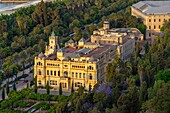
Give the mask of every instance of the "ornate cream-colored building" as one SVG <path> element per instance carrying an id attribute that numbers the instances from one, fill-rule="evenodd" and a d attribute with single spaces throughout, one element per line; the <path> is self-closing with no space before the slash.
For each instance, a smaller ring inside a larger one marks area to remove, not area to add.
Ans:
<path id="1" fill-rule="evenodd" d="M 34 73 L 34 77 L 37 76 L 37 82 L 38 86 L 45 86 L 48 80 L 51 86 L 57 89 L 59 88 L 59 84 L 61 83 L 64 90 L 70 90 L 73 85 L 74 90 L 78 89 L 80 86 L 84 86 L 88 91 L 89 87 L 92 87 L 92 89 L 97 82 L 101 83 L 105 81 L 106 69 L 107 64 L 112 61 L 115 56 L 118 55 L 123 55 L 127 53 L 129 54 L 134 51 L 135 47 L 134 48 L 135 38 L 141 38 L 142 41 L 142 37 L 141 35 L 137 29 L 110 29 L 108 28 L 109 24 L 106 20 L 103 25 L 104 25 L 103 28 L 106 36 L 107 32 L 109 36 L 110 33 L 110 40 L 113 40 L 109 44 L 101 42 L 105 39 L 106 38 L 105 41 L 109 40 L 106 37 L 102 37 L 102 34 L 100 40 L 103 40 L 99 41 L 98 37 L 94 37 L 100 35 L 100 33 L 96 33 L 101 30 L 101 29 L 97 31 L 94 31 L 93 35 L 88 39 L 86 40 L 83 38 L 78 41 L 78 43 L 74 42 L 71 38 L 66 44 L 65 42 L 65 47 L 61 48 L 59 47 L 58 42 L 58 36 L 57 38 L 53 32 L 49 39 L 49 44 L 46 48 L 45 53 L 41 53 L 36 57 L 35 58 Z M 129 55 L 127 58 L 126 54 L 123 58 L 124 59 L 128 59 Z M 119 37 L 119 39 L 116 38 Z M 106 29 L 104 28 L 107 27 Z M 126 50 L 129 49 L 128 51 Z"/>
<path id="2" fill-rule="evenodd" d="M 160 32 L 160 28 L 162 27 L 165 20 L 170 20 L 170 1 L 141 1 L 137 3 L 133 5 L 132 5 L 131 9 L 132 15 L 142 19 L 144 23 L 147 27 L 146 32 L 146 40 L 147 40 L 151 43 L 153 42 L 153 38 L 154 39 L 156 34 Z"/>

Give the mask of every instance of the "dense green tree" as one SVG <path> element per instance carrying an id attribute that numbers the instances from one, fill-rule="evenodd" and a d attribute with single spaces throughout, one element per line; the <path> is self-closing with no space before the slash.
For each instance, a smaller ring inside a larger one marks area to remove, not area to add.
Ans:
<path id="1" fill-rule="evenodd" d="M 3 71 L 6 76 L 6 79 L 7 77 L 9 82 L 9 78 L 12 74 L 11 62 L 7 62 L 3 63 L 2 67 Z"/>
<path id="2" fill-rule="evenodd" d="M 126 113 L 134 113 L 138 111 L 139 109 L 139 104 L 138 97 L 137 88 L 135 87 L 129 87 L 128 90 L 129 91 L 126 95 L 125 93 L 121 94 L 121 96 L 119 98 L 117 102 L 118 106 L 118 108 L 121 112 Z"/>
<path id="3" fill-rule="evenodd" d="M 158 89 L 155 96 L 151 99 L 150 100 L 145 102 L 142 106 L 143 112 L 147 112 L 162 113 L 168 113 L 170 110 L 169 105 L 170 107 L 170 102 L 169 104 L 170 98 L 169 99 L 170 91 L 170 84 L 168 83 L 163 83 L 161 87 L 159 88 Z"/>
<path id="4" fill-rule="evenodd" d="M 139 90 L 140 93 L 139 96 L 139 100 L 141 104 L 147 99 L 147 83 L 145 81 L 141 84 L 140 88 L 140 92 Z"/>
<path id="5" fill-rule="evenodd" d="M 162 80 L 166 82 L 170 81 L 170 70 L 162 70 L 158 72 L 157 76 L 157 80 Z"/>

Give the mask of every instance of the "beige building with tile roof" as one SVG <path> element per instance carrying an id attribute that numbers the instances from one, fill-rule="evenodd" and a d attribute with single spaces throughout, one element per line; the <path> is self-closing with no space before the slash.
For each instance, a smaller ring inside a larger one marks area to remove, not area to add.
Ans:
<path id="1" fill-rule="evenodd" d="M 170 1 L 141 1 L 137 3 L 133 5 L 132 5 L 131 9 L 132 15 L 142 19 L 144 23 L 147 27 L 146 32 L 146 40 L 147 40 L 151 43 L 152 43 L 156 35 L 156 34 L 160 32 L 160 28 L 162 27 L 165 20 L 169 21 L 170 19 Z"/>
<path id="2" fill-rule="evenodd" d="M 105 81 L 106 72 L 106 68 L 107 64 L 113 60 L 116 55 L 120 55 L 122 59 L 126 60 L 131 56 L 129 56 L 135 49 L 135 38 L 143 40 L 143 35 L 136 29 L 131 28 L 127 29 L 109 29 L 109 22 L 104 22 L 103 27 L 97 31 L 96 30 L 88 41 L 83 38 L 78 41 L 78 43 L 74 42 L 71 38 L 66 44 L 65 42 L 65 47 L 61 48 L 58 45 L 58 36 L 57 38 L 53 32 L 49 39 L 49 43 L 46 47 L 45 54 L 41 53 L 35 58 L 34 73 L 34 77 L 38 76 L 37 77 L 37 82 L 38 86 L 45 86 L 49 80 L 50 86 L 58 90 L 61 82 L 63 90 L 69 90 L 73 87 L 74 90 L 77 90 L 80 86 L 84 86 L 87 91 L 91 87 L 92 89 L 97 82 L 102 83 Z M 108 37 L 104 37 L 105 35 L 110 36 L 110 41 L 108 44 Z M 102 32 L 101 34 L 96 32 Z M 102 42 L 105 40 L 105 43 Z"/>

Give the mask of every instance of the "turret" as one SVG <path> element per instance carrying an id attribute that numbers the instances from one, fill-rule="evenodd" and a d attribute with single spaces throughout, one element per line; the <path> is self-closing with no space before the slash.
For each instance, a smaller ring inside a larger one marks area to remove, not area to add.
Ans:
<path id="1" fill-rule="evenodd" d="M 110 25 L 109 21 L 104 21 L 103 24 L 103 29 L 110 29 Z"/>
<path id="2" fill-rule="evenodd" d="M 47 55 L 56 53 L 57 49 L 59 49 L 58 41 L 58 37 L 56 36 L 55 35 L 53 31 L 51 35 L 49 38 L 49 45 L 46 46 L 45 56 L 46 55 Z"/>
<path id="3" fill-rule="evenodd" d="M 78 47 L 83 47 L 85 44 L 85 39 L 83 38 L 81 38 L 78 43 Z"/>

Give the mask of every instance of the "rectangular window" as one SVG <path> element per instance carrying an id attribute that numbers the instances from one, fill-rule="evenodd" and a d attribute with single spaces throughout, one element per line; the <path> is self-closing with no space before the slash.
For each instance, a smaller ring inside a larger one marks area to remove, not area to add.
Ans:
<path id="1" fill-rule="evenodd" d="M 60 71 L 58 71 L 58 76 L 60 76 Z"/>
<path id="2" fill-rule="evenodd" d="M 159 19 L 159 22 L 161 22 L 161 19 Z"/>
<path id="3" fill-rule="evenodd" d="M 50 85 L 57 85 L 57 81 L 53 80 L 50 80 Z"/>
<path id="4" fill-rule="evenodd" d="M 47 75 L 49 75 L 49 70 L 47 70 Z"/>
<path id="5" fill-rule="evenodd" d="M 149 26 L 149 29 L 151 29 L 151 26 Z"/>
<path id="6" fill-rule="evenodd" d="M 151 37 L 151 33 L 149 33 L 149 37 Z"/>
<path id="7" fill-rule="evenodd" d="M 159 26 L 159 30 L 161 28 L 160 24 Z"/>
<path id="8" fill-rule="evenodd" d="M 151 19 L 149 19 L 149 22 L 151 22 Z"/>
<path id="9" fill-rule="evenodd" d="M 51 75 L 53 75 L 53 71 L 51 69 Z"/>
<path id="10" fill-rule="evenodd" d="M 79 78 L 81 78 L 81 73 L 79 73 Z"/>
<path id="11" fill-rule="evenodd" d="M 154 19 L 154 22 L 156 22 L 156 19 Z"/>
<path id="12" fill-rule="evenodd" d="M 85 73 L 83 73 L 83 78 L 85 78 Z"/>
<path id="13" fill-rule="evenodd" d="M 82 83 L 78 82 L 75 82 L 75 87 L 79 87 L 82 86 Z"/>
<path id="14" fill-rule="evenodd" d="M 154 24 L 154 29 L 156 29 L 156 26 Z"/>
<path id="15" fill-rule="evenodd" d="M 78 73 L 76 73 L 76 79 L 78 77 Z"/>
<path id="16" fill-rule="evenodd" d="M 56 76 L 56 71 L 54 71 L 54 76 Z"/>
<path id="17" fill-rule="evenodd" d="M 74 77 L 74 72 L 72 72 L 72 77 Z"/>

